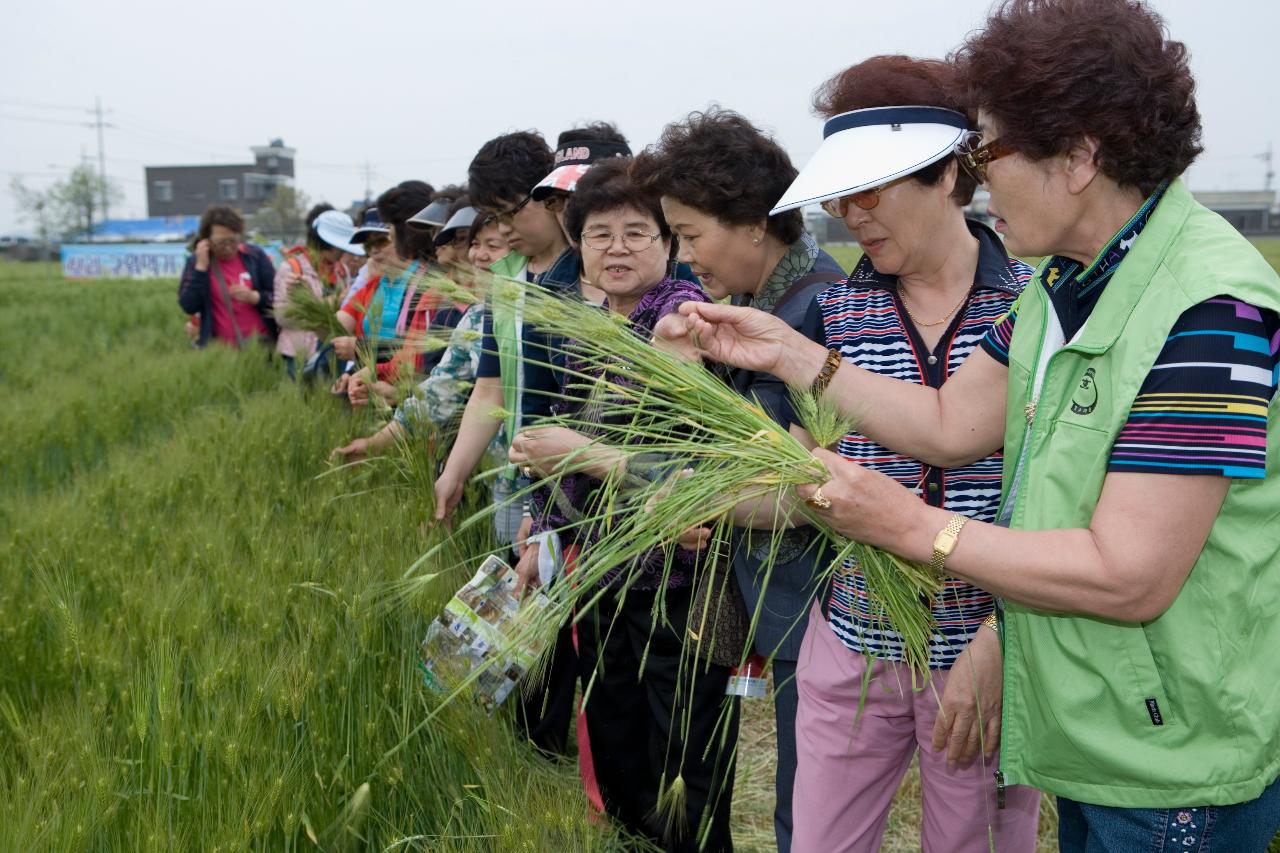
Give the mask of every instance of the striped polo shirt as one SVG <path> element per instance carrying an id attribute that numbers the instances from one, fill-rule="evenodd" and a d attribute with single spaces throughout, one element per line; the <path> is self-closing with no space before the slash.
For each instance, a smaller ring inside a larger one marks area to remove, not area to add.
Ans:
<path id="1" fill-rule="evenodd" d="M 1022 262 L 1009 258 L 997 234 L 981 224 L 969 221 L 970 232 L 979 240 L 979 255 L 973 290 L 933 350 L 929 350 L 916 332 L 899 297 L 896 277 L 878 273 L 865 256 L 847 279 L 823 291 L 811 307 L 804 330 L 807 337 L 841 353 L 845 360 L 871 372 L 937 388 L 968 358 L 998 319 L 1007 314 L 1033 270 Z M 994 519 L 1000 498 L 1002 457 L 999 453 L 960 468 L 940 469 L 891 451 L 855 431 L 839 441 L 838 452 L 845 458 L 892 477 L 930 504 L 986 522 Z M 898 662 L 904 661 L 902 638 L 886 626 L 855 561 L 850 560 L 834 578 L 828 611 L 829 625 L 851 651 Z M 935 669 L 948 669 L 994 607 L 992 595 L 963 581 L 949 577 L 931 605 L 935 628 L 930 644 L 929 667 Z"/>
<path id="2" fill-rule="evenodd" d="M 1115 472 L 1210 475 L 1248 479 L 1266 476 L 1266 433 L 1268 409 L 1280 376 L 1280 321 L 1275 313 L 1222 295 L 1190 307 L 1178 318 L 1135 398 L 1126 421 L 1112 447 L 1108 470 Z M 1164 185 L 1151 196 L 1087 267 L 1069 258 L 1055 257 L 1047 261 L 1040 279 L 1069 339 L 1086 322 L 1107 284 L 1143 230 L 1164 189 Z M 994 325 L 981 346 L 1001 364 L 1008 365 L 1008 350 L 1017 318 L 1014 311 Z"/>

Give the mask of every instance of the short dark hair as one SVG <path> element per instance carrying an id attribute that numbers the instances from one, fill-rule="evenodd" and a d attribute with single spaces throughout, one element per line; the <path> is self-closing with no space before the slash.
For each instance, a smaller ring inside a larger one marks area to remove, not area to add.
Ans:
<path id="1" fill-rule="evenodd" d="M 731 225 L 743 225 L 766 221 L 767 232 L 788 245 L 803 235 L 802 213 L 796 209 L 770 218 L 768 214 L 798 174 L 785 150 L 737 112 L 715 108 L 690 114 L 685 120 L 667 125 L 658 141 L 637 156 L 631 172 L 637 185 L 660 196 L 668 196 Z"/>
<path id="2" fill-rule="evenodd" d="M 330 204 L 322 202 L 314 205 L 308 212 L 305 218 L 306 233 L 305 242 L 306 246 L 314 251 L 321 251 L 331 248 L 319 235 L 315 228 L 315 222 L 319 215 L 335 208 Z"/>
<path id="3" fill-rule="evenodd" d="M 467 188 L 465 184 L 448 184 L 435 191 L 431 201 L 444 201 L 451 202 L 467 193 Z"/>
<path id="4" fill-rule="evenodd" d="M 964 113 L 963 105 L 954 92 L 955 68 L 950 62 L 915 58 L 903 55 L 883 55 L 870 58 L 847 68 L 830 78 L 815 91 L 813 101 L 815 111 L 826 118 L 855 110 L 896 106 L 935 106 Z M 957 165 L 955 185 L 950 197 L 961 207 L 972 201 L 977 181 Z M 954 158 L 950 155 L 913 173 L 911 177 L 922 185 L 933 186 L 940 181 Z"/>
<path id="5" fill-rule="evenodd" d="M 557 150 L 571 142 L 586 141 L 606 142 L 622 145 L 628 145 L 628 140 L 613 123 L 604 121 L 597 121 L 578 128 L 572 128 L 559 134 L 556 145 Z"/>
<path id="6" fill-rule="evenodd" d="M 492 210 L 502 203 L 523 200 L 535 185 L 554 169 L 554 153 L 538 131 L 518 131 L 499 136 L 486 142 L 477 153 L 469 165 L 468 180 L 469 193 L 478 206 Z"/>
<path id="7" fill-rule="evenodd" d="M 435 193 L 431 185 L 423 181 L 409 180 L 401 183 L 383 192 L 376 200 L 376 206 L 380 216 L 384 222 L 394 226 L 395 247 L 398 255 L 406 260 L 428 260 L 434 258 L 434 244 L 430 232 L 419 231 L 406 226 L 406 221 L 428 205 Z"/>
<path id="8" fill-rule="evenodd" d="M 245 221 L 241 213 L 232 206 L 223 204 L 215 204 L 207 207 L 202 213 L 197 232 L 197 241 L 210 238 L 212 227 L 216 225 L 227 228 L 239 234 L 243 234 L 245 230 Z"/>
<path id="9" fill-rule="evenodd" d="M 998 122 L 1001 142 L 1035 161 L 1057 155 L 1089 136 L 1098 142 L 1096 162 L 1101 172 L 1122 186 L 1137 188 L 1144 195 L 1152 194 L 1159 184 L 1183 173 L 1201 152 L 1201 124 L 1185 44 L 1169 39 L 1163 20 L 1140 0 L 1006 0 L 994 10 L 983 29 L 973 34 L 951 57 L 956 64 L 958 94 L 972 110 L 985 109 Z M 1052 44 L 1053 62 L 1045 61 L 1045 46 Z"/>
<path id="10" fill-rule="evenodd" d="M 565 229 L 576 243 L 590 214 L 630 207 L 649 214 L 653 217 L 663 238 L 670 239 L 671 232 L 662 212 L 659 194 L 640 186 L 630 176 L 631 157 L 611 157 L 596 163 L 578 181 L 565 209 Z"/>

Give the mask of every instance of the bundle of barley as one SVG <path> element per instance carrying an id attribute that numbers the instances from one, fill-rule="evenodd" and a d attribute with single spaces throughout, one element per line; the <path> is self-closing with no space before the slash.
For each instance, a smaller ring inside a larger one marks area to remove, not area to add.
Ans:
<path id="1" fill-rule="evenodd" d="M 327 340 L 347 333 L 338 321 L 336 315 L 338 305 L 333 297 L 317 296 L 306 282 L 300 280 L 289 288 L 287 298 L 283 303 L 274 305 L 274 316 L 283 328 L 313 332 L 323 339 Z"/>
<path id="2" fill-rule="evenodd" d="M 840 556 L 826 571 L 831 573 L 850 560 L 863 571 L 884 623 L 903 637 L 908 663 L 918 671 L 927 671 L 931 616 L 928 603 L 941 584 L 927 568 L 843 537 L 793 498 L 796 485 L 826 483 L 830 474 L 801 442 L 696 361 L 685 360 L 646 341 L 620 316 L 522 282 L 496 277 L 477 284 L 492 302 L 520 312 L 523 321 L 561 337 L 570 383 L 580 385 L 588 400 L 578 413 L 546 421 L 590 435 L 594 442 L 561 461 L 555 473 L 533 486 L 555 486 L 560 477 L 587 469 L 606 450 L 619 473 L 603 482 L 589 517 L 575 524 L 592 529 L 594 544 L 583 552 L 570 583 L 560 584 L 550 592 L 558 603 L 583 609 L 605 592 L 601 579 L 634 566 L 641 555 L 665 548 L 669 572 L 674 539 L 684 530 L 711 523 L 723 530 L 750 505 L 778 524 L 809 523 L 831 542 Z M 801 394 L 798 412 L 820 444 L 832 443 L 851 426 Z M 531 626 L 531 630 L 549 630 L 549 626 Z"/>

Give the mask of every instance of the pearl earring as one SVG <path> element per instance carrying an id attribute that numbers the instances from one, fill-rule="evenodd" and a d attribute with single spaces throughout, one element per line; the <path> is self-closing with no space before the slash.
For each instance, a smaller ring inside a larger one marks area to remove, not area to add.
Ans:
<path id="1" fill-rule="evenodd" d="M 760 238 L 757 238 L 753 239 L 752 244 L 757 246 L 760 244 L 761 240 Z"/>

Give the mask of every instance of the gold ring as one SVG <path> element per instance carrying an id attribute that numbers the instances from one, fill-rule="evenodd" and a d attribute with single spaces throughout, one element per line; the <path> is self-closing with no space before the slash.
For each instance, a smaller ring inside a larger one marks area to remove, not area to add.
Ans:
<path id="1" fill-rule="evenodd" d="M 822 494 L 821 488 L 817 488 L 810 498 L 806 499 L 806 503 L 813 509 L 824 510 L 830 509 L 832 505 L 831 501 Z"/>
<path id="2" fill-rule="evenodd" d="M 523 476 L 527 478 L 533 478 L 533 470 L 531 466 L 525 465 L 527 466 L 521 466 L 520 471 Z"/>

